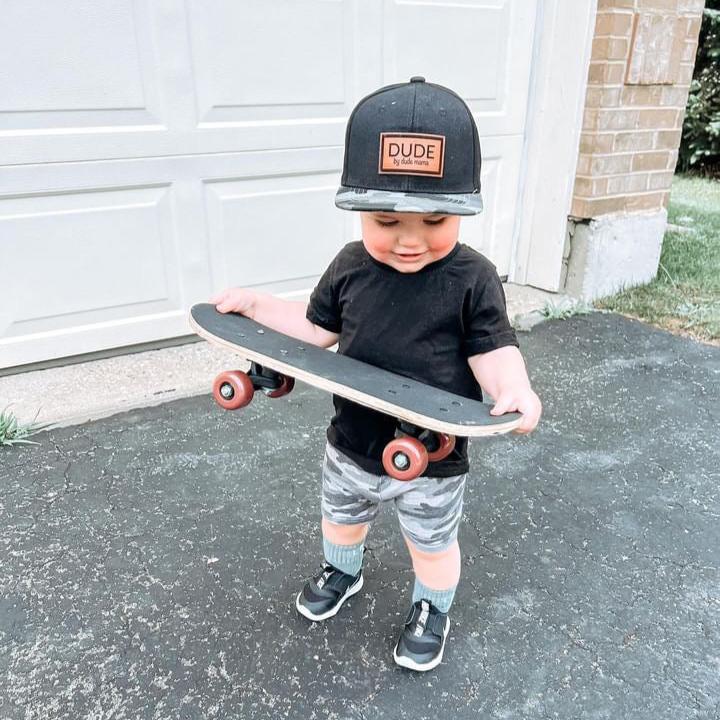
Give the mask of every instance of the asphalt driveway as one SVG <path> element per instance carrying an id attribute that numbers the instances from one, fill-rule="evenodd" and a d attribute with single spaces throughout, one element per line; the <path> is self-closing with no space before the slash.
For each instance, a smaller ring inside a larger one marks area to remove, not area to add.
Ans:
<path id="1" fill-rule="evenodd" d="M 418 674 L 395 667 L 391 652 L 407 608 L 414 576 L 391 506 L 384 509 L 369 536 L 365 588 L 328 622 L 314 625 L 295 613 L 294 596 L 321 560 L 319 474 L 330 396 L 299 383 L 291 395 L 275 402 L 260 396 L 244 411 L 224 413 L 205 395 L 41 434 L 41 446 L 0 450 L 0 716 L 3 720 L 253 718 L 409 719 L 468 718 L 653 719 L 720 718 L 720 350 L 615 315 L 595 314 L 541 324 L 520 338 L 545 414 L 537 431 L 528 437 L 508 436 L 471 442 L 472 468 L 460 534 L 464 565 L 444 661 L 433 673 Z"/>

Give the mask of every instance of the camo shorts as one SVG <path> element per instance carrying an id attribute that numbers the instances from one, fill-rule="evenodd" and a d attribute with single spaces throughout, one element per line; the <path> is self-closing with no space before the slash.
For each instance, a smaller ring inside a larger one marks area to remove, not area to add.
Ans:
<path id="1" fill-rule="evenodd" d="M 378 476 L 362 469 L 354 461 L 327 442 L 323 463 L 321 512 L 330 522 L 342 525 L 370 523 L 377 517 L 381 502 L 394 500 L 401 529 L 406 538 L 423 552 L 439 552 L 448 548 L 456 539 L 462 512 L 464 491 L 467 474 L 443 478 L 420 477 L 410 481 L 399 481 L 387 475 Z"/>

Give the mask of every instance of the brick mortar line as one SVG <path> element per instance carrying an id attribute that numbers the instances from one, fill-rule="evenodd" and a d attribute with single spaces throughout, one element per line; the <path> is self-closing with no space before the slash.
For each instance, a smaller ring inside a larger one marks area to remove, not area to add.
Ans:
<path id="1" fill-rule="evenodd" d="M 633 89 L 654 88 L 658 87 L 663 88 L 669 88 L 673 89 L 686 88 L 690 88 L 690 83 L 655 83 L 651 84 L 631 83 L 621 82 L 623 83 L 612 83 L 614 84 L 605 83 L 596 87 L 590 86 L 594 89 L 612 90 L 619 89 Z"/>
<path id="2" fill-rule="evenodd" d="M 650 195 L 662 195 L 668 192 L 670 188 L 664 189 L 657 189 L 631 192 L 627 191 L 620 192 L 617 194 L 594 196 L 587 196 L 575 195 L 574 199 L 586 201 L 591 201 L 608 200 L 626 197 L 636 197 Z"/>
<path id="3" fill-rule="evenodd" d="M 686 19 L 693 19 L 701 17 L 702 11 L 685 10 L 679 11 L 674 11 L 662 9 L 644 8 L 615 8 L 609 7 L 607 8 L 601 8 L 597 10 L 596 16 L 602 16 L 634 15 L 643 12 L 647 14 L 666 15 L 674 15 L 679 18 Z"/>
<path id="4" fill-rule="evenodd" d="M 615 112 L 629 110 L 680 110 L 684 111 L 687 103 L 683 105 L 671 104 L 659 104 L 655 103 L 651 104 L 640 103 L 636 102 L 632 104 L 625 103 L 615 105 L 604 104 L 596 105 L 586 105 L 583 111 L 611 111 Z M 689 93 L 690 85 L 668 85 L 667 87 L 679 92 Z M 622 86 L 599 86 L 591 88 L 602 92 L 621 89 Z M 607 132 L 599 130 L 595 132 Z M 619 132 L 625 130 L 615 130 Z"/>
<path id="5" fill-rule="evenodd" d="M 629 128 L 619 128 L 608 131 L 595 131 L 589 128 L 586 128 L 581 131 L 581 135 L 588 137 L 600 134 L 608 134 L 629 133 L 670 132 L 682 130 L 683 125 L 676 122 L 675 126 L 671 127 L 663 127 L 645 128 L 641 127 Z M 666 108 L 669 110 L 674 110 L 680 114 L 676 120 L 684 117 L 685 110 L 679 110 L 676 108 Z M 612 108 L 606 108 L 609 110 Z M 648 108 L 643 109 L 647 110 Z"/>
<path id="6" fill-rule="evenodd" d="M 657 149 L 651 149 L 605 153 L 587 152 L 581 152 L 580 155 L 596 158 L 603 158 L 633 156 L 652 153 L 664 153 L 669 154 L 676 153 L 679 149 L 672 150 L 668 148 L 661 148 Z"/>
<path id="7" fill-rule="evenodd" d="M 626 105 L 609 106 L 607 105 L 588 107 L 585 109 L 615 111 L 619 111 L 636 109 L 639 110 L 685 110 L 686 106 L 672 105 L 665 105 L 661 106 L 655 105 L 641 105 L 635 104 L 630 106 Z M 613 133 L 622 132 L 631 132 L 635 131 L 644 132 L 650 132 L 654 130 L 648 129 L 636 128 L 638 129 L 619 129 L 612 131 L 599 131 L 585 130 L 585 134 L 591 133 L 594 134 L 613 132 Z M 654 131 L 668 129 L 666 128 L 658 128 Z"/>
<path id="8" fill-rule="evenodd" d="M 627 65 L 628 58 L 623 59 L 593 58 L 591 56 L 590 64 L 617 65 Z M 672 83 L 623 83 L 627 85 L 643 87 L 644 86 L 667 85 L 672 85 Z M 678 65 L 679 68 L 685 67 L 694 67 L 695 63 L 690 61 L 681 61 Z"/>
<path id="9" fill-rule="evenodd" d="M 575 177 L 589 180 L 617 178 L 621 178 L 638 175 L 657 175 L 675 172 L 671 169 L 666 169 L 664 170 L 642 170 L 630 171 L 623 173 L 616 173 L 608 175 L 582 175 L 579 174 Z"/>
<path id="10" fill-rule="evenodd" d="M 669 105 L 664 106 L 660 105 L 644 106 L 624 105 L 620 106 L 585 107 L 585 111 L 612 111 L 614 115 L 621 112 L 626 112 L 659 111 L 666 111 L 678 113 L 685 113 L 685 107 L 681 107 Z M 668 128 L 648 128 L 637 127 L 633 128 L 618 128 L 611 130 L 614 132 L 626 132 L 635 130 L 640 131 L 663 130 Z M 596 132 L 604 132 L 590 128 L 584 128 L 581 132 L 586 134 Z"/>

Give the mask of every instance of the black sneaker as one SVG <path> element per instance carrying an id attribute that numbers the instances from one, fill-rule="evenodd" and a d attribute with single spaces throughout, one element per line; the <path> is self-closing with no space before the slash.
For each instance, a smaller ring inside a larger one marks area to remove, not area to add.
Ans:
<path id="1" fill-rule="evenodd" d="M 445 642 L 449 629 L 450 623 L 448 614 L 440 612 L 431 602 L 422 599 L 412 605 L 405 622 L 405 626 L 393 652 L 395 662 L 399 665 L 417 671 L 427 671 L 437 666 L 442 660 Z"/>
<path id="2" fill-rule="evenodd" d="M 356 576 L 345 573 L 326 562 L 324 562 L 322 571 L 312 579 L 307 581 L 303 589 L 298 595 L 296 601 L 296 609 L 305 617 L 313 621 L 321 621 L 333 616 L 337 613 L 344 602 L 350 597 L 360 591 L 363 585 L 362 569 Z"/>

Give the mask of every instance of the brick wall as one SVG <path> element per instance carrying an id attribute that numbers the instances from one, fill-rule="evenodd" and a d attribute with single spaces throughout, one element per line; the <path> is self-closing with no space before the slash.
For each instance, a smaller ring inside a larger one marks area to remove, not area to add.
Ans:
<path id="1" fill-rule="evenodd" d="M 667 205 L 672 178 L 676 163 L 686 102 L 693 70 L 704 0 L 598 0 L 598 4 L 571 216 L 578 218 L 591 218 L 610 213 L 660 210 Z"/>

